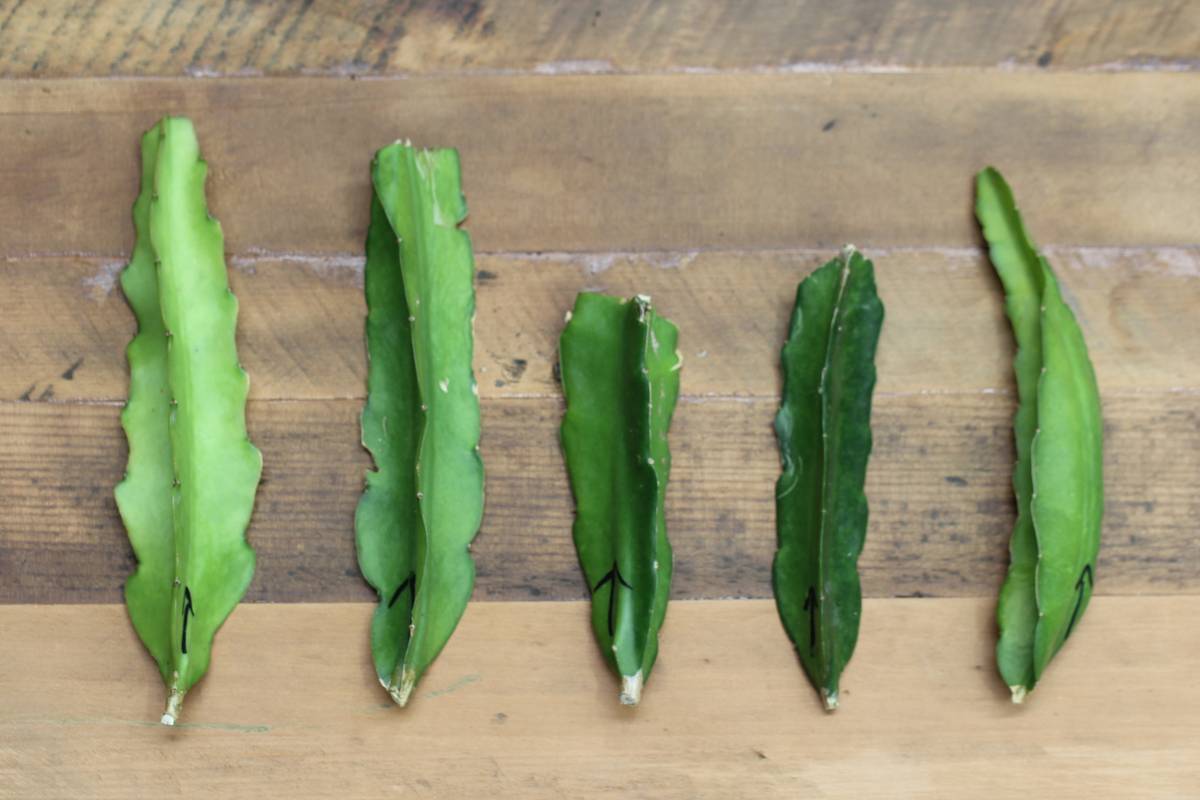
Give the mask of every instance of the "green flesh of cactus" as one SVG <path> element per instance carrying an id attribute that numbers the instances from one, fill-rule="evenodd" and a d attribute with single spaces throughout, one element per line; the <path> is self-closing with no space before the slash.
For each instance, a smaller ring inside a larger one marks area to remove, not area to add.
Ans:
<path id="1" fill-rule="evenodd" d="M 670 466 L 667 433 L 678 395 L 681 358 L 677 351 L 677 328 L 654 312 L 647 297 L 626 301 L 595 293 L 581 293 L 560 340 L 560 364 L 567 409 L 561 428 L 561 439 L 576 505 L 574 540 L 592 598 L 592 624 L 601 651 L 622 682 L 621 703 L 636 704 L 657 656 L 659 630 L 665 617 L 674 562 L 665 526 L 664 501 Z"/>
<path id="2" fill-rule="evenodd" d="M 165 118 L 142 137 L 142 186 L 133 210 L 137 238 L 131 261 L 121 275 L 121 286 L 138 320 L 138 333 L 127 348 L 131 376 L 129 398 L 121 417 L 129 445 L 128 471 L 114 493 L 139 565 L 125 586 L 126 605 L 136 631 L 157 662 L 170 693 L 162 722 L 174 725 L 185 693 L 206 673 L 215 633 L 242 597 L 254 572 L 255 554 L 244 539 L 261 471 L 261 454 L 247 439 L 244 418 L 248 379 L 238 362 L 235 344 L 237 301 L 228 287 L 220 225 L 208 215 L 204 190 L 206 171 L 192 124 L 184 118 Z"/>
<path id="3" fill-rule="evenodd" d="M 840 676 L 856 646 L 861 609 L 861 593 L 857 565 L 866 535 L 868 507 L 863 489 L 871 446 L 870 411 L 875 378 L 874 355 L 883 320 L 883 307 L 876 293 L 873 265 L 850 247 L 839 258 L 821 267 L 799 284 L 788 337 L 782 352 L 783 396 L 775 424 L 784 469 L 776 488 L 778 549 L 773 564 L 774 593 L 781 618 L 808 676 L 830 712 L 837 707 Z"/>
<path id="4" fill-rule="evenodd" d="M 365 288 L 367 304 L 368 399 L 362 415 L 362 441 L 375 460 L 355 515 L 359 568 L 380 597 L 371 628 L 372 653 L 379 680 L 398 704 L 405 705 L 417 681 L 450 638 L 471 596 L 475 570 L 468 548 L 481 523 L 484 499 L 484 473 L 479 453 L 480 409 L 473 369 L 474 267 L 469 237 L 458 228 L 468 212 L 461 192 L 458 154 L 453 150 L 420 150 L 398 142 L 379 151 L 372 165 L 373 194 L 366 246 Z"/>
<path id="5" fill-rule="evenodd" d="M 1082 617 L 1092 595 L 1103 508 L 1102 446 L 1103 430 L 1097 385 L 1080 327 L 1063 299 L 1055 276 L 1026 233 L 1008 185 L 997 171 L 989 167 L 978 175 L 976 213 L 989 247 L 990 258 L 1005 289 L 1007 311 L 1018 347 L 1014 361 L 1019 403 L 1014 423 L 1017 458 L 1013 479 L 1018 514 L 1010 545 L 1010 564 L 998 604 L 997 665 L 1016 702 L 1022 702 Z"/>

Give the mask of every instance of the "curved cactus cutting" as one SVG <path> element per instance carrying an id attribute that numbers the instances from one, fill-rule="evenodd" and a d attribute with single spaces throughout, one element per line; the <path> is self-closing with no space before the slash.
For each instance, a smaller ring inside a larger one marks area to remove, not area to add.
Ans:
<path id="1" fill-rule="evenodd" d="M 139 565 L 125 586 L 126 605 L 137 633 L 156 660 L 170 692 L 162 722 L 174 725 L 184 696 L 207 670 L 214 634 L 244 594 L 254 572 L 255 554 L 244 539 L 261 470 L 261 453 L 247 440 L 244 417 L 248 380 L 236 357 L 235 333 L 238 304 L 228 287 L 220 225 L 208 215 L 204 191 L 206 171 L 192 124 L 185 118 L 165 118 L 142 137 L 142 188 L 133 208 L 136 242 L 131 261 L 121 275 L 121 286 L 138 320 L 138 333 L 126 349 L 131 373 L 129 399 L 121 417 L 130 448 L 126 476 L 114 492 Z"/>
<path id="2" fill-rule="evenodd" d="M 604 656 L 622 680 L 621 703 L 637 704 L 658 652 L 658 633 L 666 613 L 673 562 L 665 526 L 664 500 L 670 465 L 667 434 L 678 394 L 681 358 L 676 349 L 676 326 L 653 312 L 649 298 L 640 296 L 628 301 L 594 293 L 581 293 L 560 340 L 560 365 L 567 410 L 562 423 L 561 438 L 576 505 L 574 540 L 592 597 L 592 626 Z"/>
<path id="3" fill-rule="evenodd" d="M 1000 634 L 996 651 L 999 671 L 1011 690 L 1014 702 L 1021 703 L 1081 619 L 1091 597 L 1100 539 L 1103 504 L 1102 447 L 1103 429 L 1097 383 L 1079 325 L 1063 299 L 1054 273 L 1026 234 L 1010 188 L 997 171 L 989 167 L 977 175 L 976 213 L 989 247 L 990 257 L 1006 292 L 1006 308 L 1018 347 L 1014 361 L 1019 403 L 1014 422 L 1017 461 L 1012 475 L 1018 514 L 1010 544 L 1010 564 L 998 603 L 997 617 Z"/>
<path id="4" fill-rule="evenodd" d="M 366 248 L 365 288 L 367 304 L 368 399 L 362 415 L 362 442 L 375 459 L 355 516 L 359 567 L 380 598 L 371 627 L 372 652 L 379 680 L 398 704 L 406 705 L 415 684 L 452 635 L 471 595 L 475 570 L 468 548 L 481 523 L 484 498 L 482 462 L 479 455 L 480 409 L 472 367 L 474 302 L 472 253 L 468 235 L 457 227 L 468 213 L 460 188 L 459 161 L 455 150 L 420 150 L 400 142 L 379 150 L 372 165 L 373 194 Z"/>
<path id="5" fill-rule="evenodd" d="M 806 672 L 830 712 L 837 708 L 840 676 L 856 645 L 861 608 L 861 591 L 856 565 L 865 540 L 868 508 L 863 488 L 871 445 L 870 412 L 875 376 L 874 355 L 883 320 L 883 307 L 876 293 L 873 264 L 849 246 L 840 257 L 824 265 L 800 283 L 782 360 L 784 382 L 782 403 L 775 424 L 784 469 L 776 488 L 778 549 L 773 564 L 774 590 L 779 613 Z"/>

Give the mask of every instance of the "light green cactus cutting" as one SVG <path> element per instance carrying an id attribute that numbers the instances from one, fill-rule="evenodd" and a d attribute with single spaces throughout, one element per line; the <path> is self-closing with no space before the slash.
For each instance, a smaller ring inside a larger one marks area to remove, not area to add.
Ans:
<path id="1" fill-rule="evenodd" d="M 997 171 L 989 167 L 977 175 L 976 214 L 989 247 L 990 258 L 1005 289 L 1007 311 L 1018 347 L 1014 362 L 1019 404 L 1013 421 L 1017 456 L 1013 479 L 1018 514 L 1010 544 L 1010 563 L 996 613 L 1000 634 L 996 650 L 999 672 L 1010 688 L 1014 703 L 1022 702 L 1081 619 L 1092 596 L 1103 514 L 1103 427 L 1097 383 L 1080 327 L 1063 297 L 1053 271 L 1026 233 L 1009 186 Z"/>
<path id="2" fill-rule="evenodd" d="M 679 391 L 680 358 L 675 325 L 655 313 L 647 296 L 626 301 L 596 293 L 579 294 L 560 340 L 560 367 L 567 408 L 561 427 L 561 439 L 576 504 L 574 540 L 592 598 L 592 626 L 603 655 L 622 681 L 620 701 L 630 706 L 638 702 L 657 655 L 659 630 L 665 617 L 674 562 L 665 524 L 664 502 L 670 466 L 667 434 Z"/>
<path id="3" fill-rule="evenodd" d="M 784 468 L 776 487 L 778 549 L 773 564 L 774 593 L 781 618 L 808 676 L 830 712 L 838 707 L 840 675 L 853 654 L 859 629 L 861 593 L 857 564 L 865 539 L 869 506 L 863 489 L 872 442 L 870 419 L 872 395 L 876 377 L 874 358 L 885 312 L 876 292 L 873 264 L 850 246 L 840 255 L 800 282 L 782 359 L 784 384 L 782 401 L 775 425 Z"/>
<path id="4" fill-rule="evenodd" d="M 468 548 L 480 525 L 484 501 L 484 471 L 479 453 L 480 407 L 473 371 L 474 268 L 469 236 L 458 227 L 468 213 L 460 187 L 459 158 L 454 150 L 421 150 L 399 142 L 379 150 L 372 165 L 373 196 L 366 246 L 365 289 L 367 304 L 368 399 L 362 415 L 362 442 L 375 459 L 355 516 L 359 568 L 379 597 L 370 634 L 377 677 L 396 703 L 405 706 L 418 680 L 452 635 L 471 595 L 476 570 Z"/>
<path id="5" fill-rule="evenodd" d="M 261 454 L 247 439 L 244 417 L 248 380 L 236 357 L 235 332 L 238 303 L 228 287 L 220 225 L 208 214 L 205 198 L 206 167 L 190 120 L 166 117 L 142 137 L 142 188 L 133 208 L 136 242 L 131 260 L 121 275 L 121 286 L 137 318 L 138 332 L 127 348 L 131 377 L 128 402 L 121 416 L 129 445 L 128 471 L 114 493 L 139 565 L 125 586 L 126 605 L 136 631 L 157 662 L 169 692 L 162 723 L 173 725 L 179 716 L 184 695 L 207 671 L 214 634 L 242 597 L 253 575 L 256 557 L 244 538 L 261 472 Z"/>

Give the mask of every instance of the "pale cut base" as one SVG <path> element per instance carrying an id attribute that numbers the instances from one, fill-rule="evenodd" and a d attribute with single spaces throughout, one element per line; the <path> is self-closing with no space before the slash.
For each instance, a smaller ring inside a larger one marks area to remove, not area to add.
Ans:
<path id="1" fill-rule="evenodd" d="M 398 706 L 405 707 L 410 698 L 416 682 L 416 676 L 412 671 L 406 668 L 402 671 L 399 685 L 390 684 L 382 679 L 380 679 L 381 685 L 387 690 L 389 695 Z"/>
<path id="2" fill-rule="evenodd" d="M 175 688 L 172 688 L 168 697 L 166 709 L 160 720 L 163 725 L 170 726 L 174 726 L 181 713 L 182 702 L 184 694 Z"/>
<path id="3" fill-rule="evenodd" d="M 622 686 L 619 698 L 622 705 L 636 706 L 639 702 L 643 686 L 643 679 L 642 672 L 640 671 L 633 676 L 622 676 Z"/>

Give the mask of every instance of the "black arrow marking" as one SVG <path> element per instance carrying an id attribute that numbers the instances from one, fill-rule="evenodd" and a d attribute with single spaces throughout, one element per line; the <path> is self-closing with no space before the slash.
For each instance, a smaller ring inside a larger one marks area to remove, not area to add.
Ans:
<path id="1" fill-rule="evenodd" d="M 389 610 L 395 604 L 405 589 L 408 588 L 410 595 L 410 607 L 415 604 L 415 572 L 412 572 L 397 588 L 389 600 L 388 605 Z"/>
<path id="2" fill-rule="evenodd" d="M 804 610 L 809 612 L 810 622 L 810 634 L 809 639 L 810 647 L 810 651 L 815 654 L 816 646 L 816 630 L 819 601 L 814 587 L 810 586 L 803 608 Z"/>
<path id="3" fill-rule="evenodd" d="M 608 606 L 608 629 L 610 637 L 614 635 L 615 625 L 615 604 L 617 595 L 616 588 L 618 583 L 628 589 L 633 590 L 632 585 L 626 581 L 619 571 L 618 563 L 614 561 L 613 566 L 592 589 L 593 595 L 597 592 L 606 584 L 612 583 L 613 587 L 611 591 Z"/>
<path id="4" fill-rule="evenodd" d="M 183 617 L 182 622 L 181 648 L 182 654 L 186 655 L 188 651 L 187 644 L 187 634 L 189 615 L 194 618 L 195 614 L 192 597 L 189 587 L 185 587 L 184 594 L 184 604 L 182 613 Z"/>
<path id="5" fill-rule="evenodd" d="M 1094 586 L 1094 578 L 1091 565 L 1089 564 L 1084 567 L 1074 587 L 1077 592 L 1077 598 L 1069 624 L 1066 633 L 1064 637 L 1064 641 L 1070 636 L 1077 619 L 1080 612 L 1085 590 L 1085 582 Z"/>

